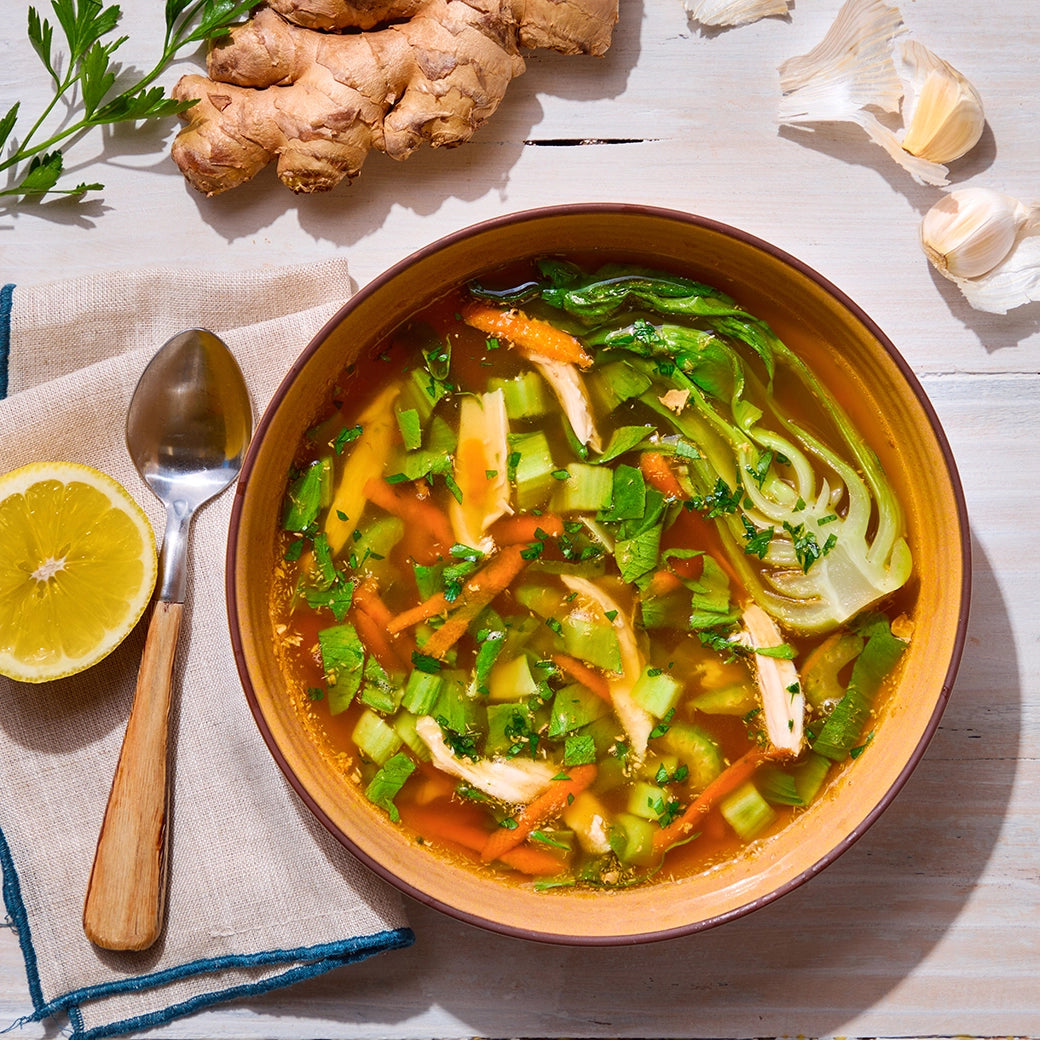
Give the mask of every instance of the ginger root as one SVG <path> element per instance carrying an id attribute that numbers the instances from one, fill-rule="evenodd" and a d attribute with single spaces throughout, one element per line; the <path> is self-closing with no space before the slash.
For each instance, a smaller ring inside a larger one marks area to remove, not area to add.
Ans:
<path id="1" fill-rule="evenodd" d="M 276 158 L 278 178 L 296 193 L 324 192 L 357 175 L 372 148 L 403 161 L 423 144 L 450 147 L 466 142 L 499 106 L 510 81 L 525 71 L 521 49 L 548 48 L 566 54 L 603 55 L 610 45 L 619 0 L 269 0 L 252 18 L 209 51 L 208 76 L 186 75 L 172 91 L 179 100 L 198 99 L 182 116 L 186 123 L 175 140 L 171 154 L 191 185 L 211 196 L 246 182 Z"/>

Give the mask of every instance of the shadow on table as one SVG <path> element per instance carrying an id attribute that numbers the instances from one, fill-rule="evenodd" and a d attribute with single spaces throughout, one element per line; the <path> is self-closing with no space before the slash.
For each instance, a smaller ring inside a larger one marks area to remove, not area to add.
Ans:
<path id="1" fill-rule="evenodd" d="M 884 998 L 917 968 L 960 915 L 997 842 L 1015 776 L 1021 711 L 1015 647 L 980 638 L 980 632 L 1008 631 L 1007 611 L 995 576 L 979 546 L 974 547 L 973 615 L 986 623 L 970 625 L 959 677 L 941 725 L 913 776 L 881 818 L 849 851 L 806 885 L 748 916 L 694 936 L 636 947 L 577 949 L 531 943 L 484 932 L 411 902 L 407 909 L 418 940 L 412 949 L 371 960 L 251 1004 L 254 1011 L 372 1027 L 435 1014 L 435 1025 L 483 1036 L 718 1036 L 831 1035 Z M 429 1018 L 415 1024 L 418 1034 L 430 1029 Z"/>

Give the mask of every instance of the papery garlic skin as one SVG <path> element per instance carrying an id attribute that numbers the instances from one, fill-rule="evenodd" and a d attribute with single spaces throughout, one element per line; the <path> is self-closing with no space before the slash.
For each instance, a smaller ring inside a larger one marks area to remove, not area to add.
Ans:
<path id="1" fill-rule="evenodd" d="M 930 209 L 921 222 L 920 231 L 921 244 L 930 261 L 940 273 L 955 278 L 975 278 L 985 274 L 1003 261 L 1011 250 L 1019 229 L 1028 217 L 1028 210 L 1016 198 L 985 188 L 976 187 L 957 190 L 946 195 Z"/>
<path id="2" fill-rule="evenodd" d="M 1040 300 L 1040 206 L 1030 206 L 1011 196 L 989 189 L 975 187 L 952 191 L 932 207 L 922 220 L 920 229 L 921 245 L 928 259 L 938 272 L 957 285 L 973 308 L 1001 315 L 1015 307 Z"/>
<path id="3" fill-rule="evenodd" d="M 787 60 L 779 68 L 782 96 L 777 117 L 781 125 L 843 121 L 856 123 L 919 183 L 940 186 L 948 185 L 948 171 L 944 163 L 958 157 L 979 141 L 985 121 L 978 93 L 961 74 L 920 44 L 898 39 L 907 31 L 898 9 L 876 0 L 847 0 L 822 41 L 807 54 Z M 895 114 L 902 109 L 905 131 L 902 135 L 883 123 L 873 110 Z"/>
<path id="4" fill-rule="evenodd" d="M 959 71 L 916 41 L 908 40 L 901 44 L 900 53 L 907 75 L 907 91 L 903 107 L 903 118 L 906 129 L 901 146 L 912 154 L 935 163 L 944 164 L 962 157 L 978 143 L 985 126 L 985 116 L 981 98 L 977 90 Z"/>
<path id="5" fill-rule="evenodd" d="M 708 27 L 727 27 L 747 24 L 768 16 L 789 14 L 789 0 L 684 0 L 684 8 L 690 16 L 702 25 Z"/>

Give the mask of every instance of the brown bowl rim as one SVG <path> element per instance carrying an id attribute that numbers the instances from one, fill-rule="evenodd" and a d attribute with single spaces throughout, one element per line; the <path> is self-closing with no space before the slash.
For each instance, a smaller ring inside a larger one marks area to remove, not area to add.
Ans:
<path id="1" fill-rule="evenodd" d="M 573 946 L 630 946 L 666 940 L 700 932 L 746 915 L 781 898 L 830 865 L 859 840 L 887 808 L 915 770 L 938 727 L 950 697 L 965 645 L 971 594 L 971 540 L 966 501 L 952 450 L 937 414 L 917 376 L 893 342 L 856 302 L 808 264 L 776 245 L 732 225 L 697 214 L 667 208 L 627 203 L 598 202 L 561 204 L 518 211 L 493 217 L 448 233 L 407 255 L 361 288 L 332 316 L 307 344 L 272 395 L 255 430 L 236 485 L 230 516 L 225 565 L 226 603 L 232 649 L 242 688 L 258 729 L 280 771 L 313 815 L 346 850 L 399 892 L 454 919 L 503 935 L 542 943 Z M 394 872 L 359 848 L 325 813 L 292 770 L 273 737 L 251 681 L 236 620 L 238 604 L 234 566 L 238 548 L 238 527 L 246 490 L 262 438 L 278 405 L 301 369 L 349 313 L 410 265 L 465 239 L 519 223 L 571 215 L 638 215 L 692 225 L 730 237 L 772 256 L 817 284 L 868 329 L 892 360 L 920 406 L 940 450 L 956 506 L 956 519 L 961 547 L 962 584 L 956 632 L 948 666 L 933 712 L 905 765 L 871 811 L 839 842 L 815 863 L 766 894 L 725 912 L 677 927 L 636 934 L 580 936 L 547 933 L 491 921 L 447 904 L 397 877 Z"/>

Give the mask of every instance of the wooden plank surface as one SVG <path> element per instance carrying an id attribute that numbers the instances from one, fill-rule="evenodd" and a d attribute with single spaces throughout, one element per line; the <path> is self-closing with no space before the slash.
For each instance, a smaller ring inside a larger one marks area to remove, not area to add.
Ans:
<path id="1" fill-rule="evenodd" d="M 416 946 L 261 998 L 219 1008 L 151 1032 L 148 1036 L 236 1038 L 651 1037 L 1040 1035 L 1040 541 L 1040 472 L 1034 438 L 1040 406 L 1040 304 L 1001 317 L 975 312 L 929 268 L 917 246 L 917 222 L 939 194 L 910 180 L 854 128 L 812 136 L 776 129 L 777 64 L 814 46 L 833 19 L 840 0 L 798 0 L 790 17 L 706 35 L 689 26 L 679 0 L 625 0 L 611 53 L 599 61 L 537 54 L 476 141 L 455 151 L 422 152 L 401 166 L 376 154 L 355 184 L 316 199 L 294 198 L 267 173 L 233 194 L 207 201 L 185 186 L 167 154 L 173 127 L 83 140 L 73 152 L 78 176 L 107 182 L 100 200 L 0 211 L 2 281 L 39 282 L 91 270 L 157 263 L 235 269 L 346 254 L 357 286 L 437 236 L 501 213 L 549 203 L 595 200 L 646 202 L 693 211 L 739 226 L 798 255 L 856 300 L 892 338 L 924 384 L 954 448 L 971 516 L 975 575 L 968 645 L 950 706 L 928 753 L 894 804 L 860 842 L 812 882 L 749 917 L 701 935 L 628 950 L 581 951 L 529 944 L 484 933 L 411 904 Z M 1010 0 L 983 8 L 971 0 L 903 0 L 899 5 L 913 34 L 972 78 L 987 102 L 988 130 L 976 152 L 953 168 L 955 182 L 988 185 L 1025 198 L 1040 196 L 1039 3 Z M 0 109 L 18 97 L 29 112 L 48 97 L 18 15 L 0 29 Z M 0 932 L 0 1029 L 31 1008 L 16 937 L 4 928 Z M 124 25 L 133 40 L 158 47 L 154 0 L 126 0 Z M 26 1026 L 14 1036 L 53 1036 L 49 1026 Z"/>

